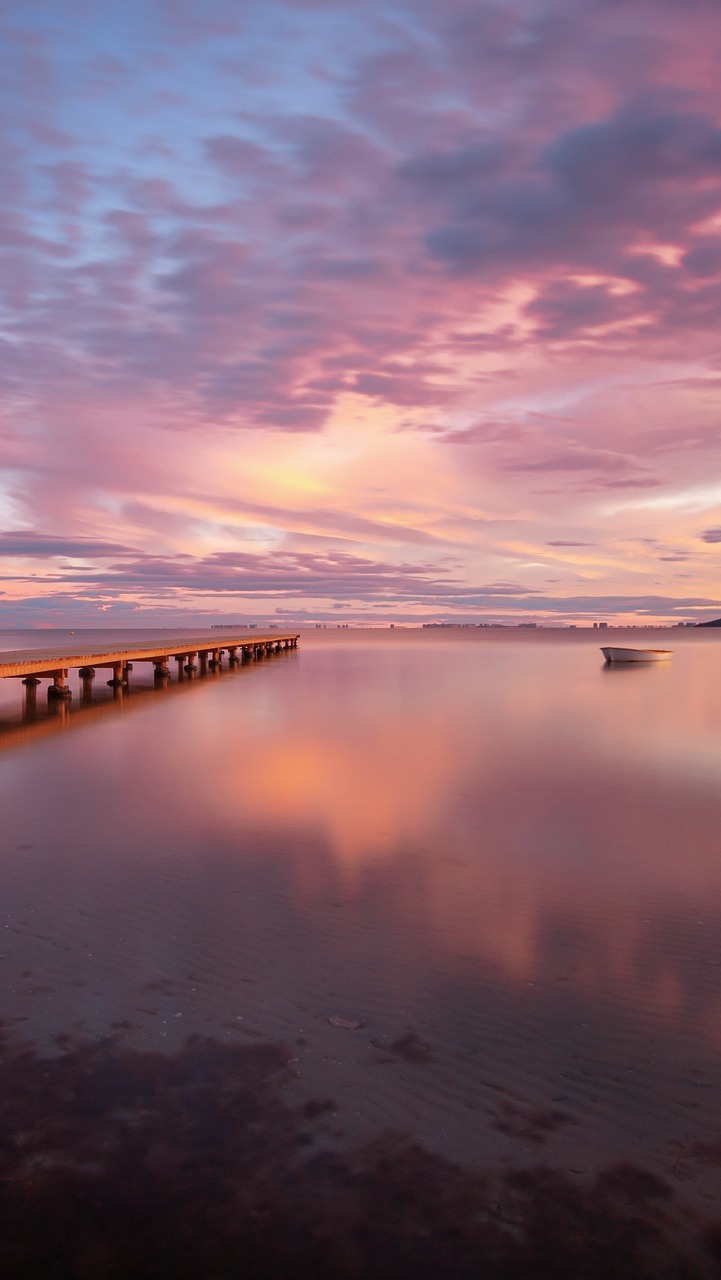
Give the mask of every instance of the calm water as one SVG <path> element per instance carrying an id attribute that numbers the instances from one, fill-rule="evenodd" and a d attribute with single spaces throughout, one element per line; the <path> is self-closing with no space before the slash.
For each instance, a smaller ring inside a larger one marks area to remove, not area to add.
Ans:
<path id="1" fill-rule="evenodd" d="M 281 1039 L 291 1050 L 288 1099 L 329 1098 L 334 1110 L 324 1141 L 342 1146 L 394 1127 L 451 1159 L 484 1169 L 544 1163 L 581 1177 L 620 1159 L 633 1160 L 718 1214 L 721 1065 L 721 633 L 636 633 L 629 642 L 674 648 L 671 665 L 607 669 L 591 632 L 328 632 L 303 634 L 298 651 L 205 678 L 154 688 L 149 667 L 136 666 L 129 692 L 115 697 L 99 673 L 89 702 L 48 710 L 41 688 L 34 711 L 23 708 L 22 685 L 6 680 L 0 690 L 0 757 L 3 1019 L 14 1035 L 49 1050 L 110 1035 L 123 1048 L 174 1052 L 193 1031 L 236 1046 Z M 0 632 L 1 648 L 38 644 L 38 633 Z M 39 643 L 63 643 L 66 637 L 43 631 Z"/>

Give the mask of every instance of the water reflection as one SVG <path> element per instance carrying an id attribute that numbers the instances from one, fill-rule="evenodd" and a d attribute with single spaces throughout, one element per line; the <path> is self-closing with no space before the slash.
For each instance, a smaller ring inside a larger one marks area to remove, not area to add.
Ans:
<path id="1" fill-rule="evenodd" d="M 604 674 L 625 675 L 633 672 L 634 674 L 643 673 L 647 675 L 652 674 L 659 677 L 663 674 L 670 675 L 671 669 L 667 662 L 612 662 L 604 660 L 600 665 Z"/>
<path id="2" fill-rule="evenodd" d="M 88 726 L 89 716 L 98 717 L 148 705 L 152 697 L 168 693 L 177 696 L 187 691 L 179 686 L 189 685 L 196 677 L 196 667 L 184 667 L 180 661 L 175 679 L 167 669 L 150 674 L 148 669 L 133 673 L 133 664 L 127 662 L 124 679 L 120 684 L 114 679 L 102 680 L 103 671 L 90 668 L 70 672 L 68 681 L 72 696 L 67 698 L 52 698 L 47 682 L 36 683 L 10 679 L 0 682 L 5 685 L 0 710 L 0 752 L 18 747 L 25 741 L 51 734 L 60 728 Z M 223 674 L 229 679 L 239 668 L 239 664 L 230 664 L 226 671 L 216 665 L 201 678 L 209 680 Z M 273 655 L 273 661 L 291 661 L 297 656 L 293 653 Z"/>
<path id="3" fill-rule="evenodd" d="M 562 980 L 588 998 L 612 993 L 646 1017 L 674 1023 L 686 1012 L 699 1035 L 720 1044 L 721 995 L 706 966 L 721 965 L 721 889 L 716 842 L 709 836 L 721 823 L 718 787 L 672 785 L 653 754 L 631 775 L 622 751 L 616 759 L 601 743 L 556 742 L 535 753 L 519 727 L 492 721 L 480 732 L 431 714 L 394 723 L 386 712 L 380 725 L 371 717 L 348 735 L 329 725 L 284 724 L 282 735 L 254 733 L 254 747 L 241 772 L 224 767 L 216 770 L 216 817 L 222 812 L 230 834 L 239 824 L 270 828 L 292 866 L 295 892 L 311 912 L 331 884 L 363 898 L 382 877 L 387 925 L 444 966 L 461 952 L 516 985 Z M 314 840 L 332 852 L 332 862 L 308 856 L 307 844 Z M 698 934 L 699 910 L 706 921 L 706 936 Z"/>
<path id="4" fill-rule="evenodd" d="M 632 679 L 599 679 L 595 652 L 582 643 L 386 642 L 344 639 L 334 644 L 306 639 L 298 652 L 267 664 L 144 686 L 135 672 L 122 705 L 145 713 L 119 716 L 103 681 L 98 704 L 65 706 L 66 722 L 88 730 L 33 744 L 33 753 L 4 753 L 0 789 L 7 834 L 3 891 L 14 929 L 6 961 L 6 1013 L 26 1018 L 34 1035 L 53 1035 L 76 1023 L 96 1037 L 115 1027 L 143 1047 L 172 1047 L 190 1030 L 227 1037 L 276 1036 L 296 1047 L 298 1084 L 338 1098 L 345 1126 L 401 1123 L 442 1149 L 468 1159 L 481 1134 L 505 1154 L 521 1145 L 575 1165 L 584 1150 L 628 1155 L 635 1144 L 662 1166 L 669 1142 L 713 1130 L 721 1089 L 721 879 L 715 835 L 721 824 L 718 742 L 721 702 L 715 646 L 679 646 L 673 667 L 641 668 Z M 542 1108 L 559 1108 L 566 1118 L 541 1139 L 526 1120 Z M 429 1046 L 416 1061 L 399 1052 L 404 1042 Z M 26 741 L 38 723 L 14 729 Z"/>

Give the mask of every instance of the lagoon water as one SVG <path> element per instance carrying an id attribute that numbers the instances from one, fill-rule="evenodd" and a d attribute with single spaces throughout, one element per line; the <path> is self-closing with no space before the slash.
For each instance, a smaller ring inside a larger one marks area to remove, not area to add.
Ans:
<path id="1" fill-rule="evenodd" d="M 393 1129 L 452 1162 L 493 1171 L 546 1165 L 580 1181 L 620 1162 L 632 1162 L 714 1217 L 721 1215 L 721 632 L 628 632 L 625 643 L 674 648 L 670 665 L 606 668 L 594 631 L 438 630 L 303 632 L 298 650 L 205 677 L 155 687 L 150 666 L 135 666 L 127 693 L 114 694 L 99 671 L 89 702 L 75 683 L 71 706 L 48 707 L 41 686 L 35 709 L 24 707 L 22 684 L 5 680 L 0 688 L 1 912 L 2 1023 L 11 1044 L 30 1043 L 42 1057 L 102 1042 L 127 1052 L 175 1054 L 194 1033 L 234 1047 L 282 1041 L 290 1056 L 282 1097 L 293 1107 L 321 1098 L 331 1120 L 306 1142 L 341 1150 Z M 68 632 L 0 632 L 0 649 L 67 643 Z M 105 631 L 77 633 L 74 642 L 111 639 Z"/>

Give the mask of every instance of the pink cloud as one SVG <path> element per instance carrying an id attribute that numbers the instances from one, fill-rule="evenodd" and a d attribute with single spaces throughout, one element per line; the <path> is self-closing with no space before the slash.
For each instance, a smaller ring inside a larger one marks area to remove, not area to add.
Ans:
<path id="1" fill-rule="evenodd" d="M 131 6 L 111 46 L 99 12 L 22 30 L 21 14 L 7 33 L 0 166 L 6 209 L 0 221 L 2 431 L 12 437 L 8 527 L 34 520 L 38 536 L 102 538 L 102 521 L 112 512 L 114 544 L 126 546 L 122 520 L 167 499 L 162 548 L 174 573 L 173 549 L 192 541 L 194 526 L 179 515 L 191 491 L 211 493 L 199 530 L 215 540 L 226 496 L 212 475 L 205 441 L 237 434 L 238 486 L 248 512 L 265 508 L 278 535 L 294 539 L 306 513 L 305 536 L 362 540 L 371 565 L 396 564 L 387 528 L 340 466 L 325 478 L 313 440 L 353 457 L 366 477 L 379 450 L 378 478 L 402 512 L 412 475 L 433 477 L 437 529 L 397 519 L 409 547 L 445 545 L 451 524 L 464 557 L 459 582 L 493 582 L 502 551 L 489 528 L 495 519 L 517 527 L 519 545 L 607 545 L 604 522 L 571 528 L 580 494 L 700 487 L 718 449 L 718 332 L 721 321 L 721 134 L 716 106 L 721 14 L 711 0 L 691 0 L 683 15 L 668 0 L 574 6 L 567 0 L 369 6 L 315 2 L 253 6 L 210 0 L 201 19 L 191 3 L 151 0 L 141 11 Z M 281 475 L 277 438 L 294 451 L 307 436 L 308 452 L 293 464 L 323 491 L 285 508 L 270 490 L 261 498 L 241 471 L 250 436 Z M 657 532 L 667 562 L 686 559 L 702 585 L 717 512 Z M 328 577 L 362 578 L 360 565 L 345 562 Z M 215 583 L 230 567 L 198 557 Z M 580 600 L 579 580 L 567 576 L 562 589 Z M 395 567 L 401 585 L 420 579 Z M 624 594 L 609 580 L 607 599 Z M 182 433 L 186 457 L 173 456 Z"/>

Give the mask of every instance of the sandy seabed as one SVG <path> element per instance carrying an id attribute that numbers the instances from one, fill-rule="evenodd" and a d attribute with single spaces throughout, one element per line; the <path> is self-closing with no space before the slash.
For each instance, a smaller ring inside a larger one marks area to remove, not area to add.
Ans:
<path id="1" fill-rule="evenodd" d="M 0 1156 L 0 1260 L 4 1277 L 108 1278 L 235 1277 L 395 1277 L 551 1278 L 605 1277 L 694 1280 L 721 1274 L 721 1222 L 708 1221 L 677 1201 L 668 1183 L 628 1163 L 604 1171 L 584 1186 L 544 1165 L 493 1176 L 465 1169 L 390 1131 L 365 1144 L 343 1148 L 332 1142 L 335 1109 L 330 1099 L 312 1099 L 294 1109 L 282 1097 L 289 1052 L 278 1044 L 231 1047 L 198 1036 L 172 1055 L 132 1052 L 110 1042 L 62 1047 L 52 1059 L 5 1048 L 0 1069 L 0 1110 L 4 1135 Z"/>

